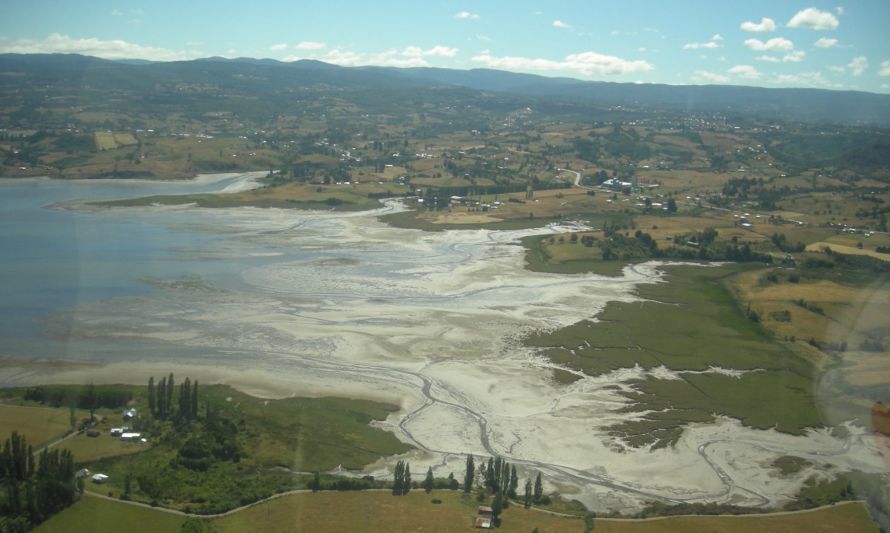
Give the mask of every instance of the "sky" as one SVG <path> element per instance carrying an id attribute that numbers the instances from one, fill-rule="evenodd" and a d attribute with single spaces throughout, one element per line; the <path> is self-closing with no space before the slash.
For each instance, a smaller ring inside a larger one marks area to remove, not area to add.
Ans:
<path id="1" fill-rule="evenodd" d="M 462 69 L 488 68 L 591 80 L 679 84 L 729 84 L 774 87 L 810 87 L 890 93 L 890 0 L 848 0 L 844 3 L 827 1 L 749 0 L 734 2 L 720 0 L 452 1 L 241 1 L 217 0 L 212 2 L 91 0 L 30 0 L 26 2 L 7 2 L 0 23 L 0 52 L 29 53 L 78 53 L 110 59 L 180 60 L 214 56 L 268 58 L 282 60 L 315 59 L 341 65 L 433 66 Z"/>

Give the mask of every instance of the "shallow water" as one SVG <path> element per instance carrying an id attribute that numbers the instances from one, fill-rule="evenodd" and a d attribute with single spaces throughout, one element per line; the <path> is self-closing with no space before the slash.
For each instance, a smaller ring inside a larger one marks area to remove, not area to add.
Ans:
<path id="1" fill-rule="evenodd" d="M 560 229 L 425 232 L 390 228 L 375 219 L 380 212 L 401 208 L 395 202 L 375 213 L 339 213 L 247 208 L 214 210 L 185 207 L 158 207 L 88 210 L 45 207 L 70 200 L 240 188 L 250 177 L 230 176 L 196 183 L 76 183 L 39 180 L 0 183 L 0 251 L 2 258 L 0 356 L 96 362 L 88 371 L 47 375 L 37 370 L 0 374 L 6 385 L 50 379 L 144 381 L 146 373 L 186 368 L 203 382 L 218 380 L 281 395 L 331 394 L 386 398 L 403 408 L 380 425 L 419 449 L 410 455 L 419 472 L 431 465 L 439 476 L 461 472 L 463 454 L 502 455 L 528 473 L 544 470 L 550 488 L 557 488 L 597 508 L 635 509 L 647 500 L 732 502 L 744 505 L 769 505 L 783 502 L 805 478 L 773 479 L 767 469 L 770 459 L 791 451 L 844 468 L 853 464 L 866 471 L 883 471 L 873 443 L 854 429 L 845 441 L 820 431 L 799 437 L 749 429 L 730 419 L 691 427 L 673 450 L 627 450 L 604 431 L 605 426 L 639 414 L 618 412 L 628 402 L 614 390 L 644 375 L 640 369 L 628 369 L 559 387 L 550 377 L 552 365 L 516 341 L 527 330 L 565 326 L 595 315 L 609 301 L 632 301 L 634 285 L 660 280 L 655 264 L 626 269 L 622 278 L 536 273 L 524 270 L 520 236 Z M 386 458 L 366 471 L 386 476 L 395 458 Z M 659 380 L 677 378 L 664 368 L 648 373 Z"/>

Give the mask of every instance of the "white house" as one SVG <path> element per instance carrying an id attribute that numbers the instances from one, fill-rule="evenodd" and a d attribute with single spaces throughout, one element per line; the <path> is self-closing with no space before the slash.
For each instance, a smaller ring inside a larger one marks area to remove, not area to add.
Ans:
<path id="1" fill-rule="evenodd" d="M 106 482 L 109 478 L 109 476 L 101 473 L 97 473 L 91 477 L 92 482 L 97 484 L 101 484 Z"/>

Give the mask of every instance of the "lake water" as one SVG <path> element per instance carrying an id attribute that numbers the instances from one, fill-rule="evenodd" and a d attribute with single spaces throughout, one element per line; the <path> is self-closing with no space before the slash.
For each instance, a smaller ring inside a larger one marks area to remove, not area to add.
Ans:
<path id="1" fill-rule="evenodd" d="M 185 250 L 211 246 L 221 236 L 195 227 L 193 214 L 185 210 L 173 211 L 134 209 L 122 217 L 119 210 L 83 210 L 52 207 L 57 204 L 78 200 L 102 200 L 160 194 L 181 194 L 217 191 L 248 185 L 262 173 L 210 176 L 188 182 L 165 182 L 109 180 L 68 181 L 45 179 L 0 180 L 0 351 L 0 356 L 90 357 L 96 345 L 87 346 L 44 335 L 47 317 L 54 311 L 104 299 L 144 294 L 154 289 L 144 281 L 149 278 L 169 279 L 195 274 L 196 266 Z M 236 258 L 232 261 L 202 262 L 199 269 L 202 276 L 236 281 L 239 272 L 248 264 L 255 263 L 260 259 Z"/>

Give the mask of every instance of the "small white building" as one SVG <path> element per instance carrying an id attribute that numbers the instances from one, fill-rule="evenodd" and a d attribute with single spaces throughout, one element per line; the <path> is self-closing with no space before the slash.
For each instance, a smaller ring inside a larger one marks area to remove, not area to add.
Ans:
<path id="1" fill-rule="evenodd" d="M 109 478 L 109 476 L 101 473 L 97 473 L 91 477 L 92 482 L 96 484 L 102 484 L 106 482 Z"/>
<path id="2" fill-rule="evenodd" d="M 141 439 L 141 433 L 135 432 L 125 432 L 120 435 L 120 439 L 123 441 L 137 441 Z"/>

